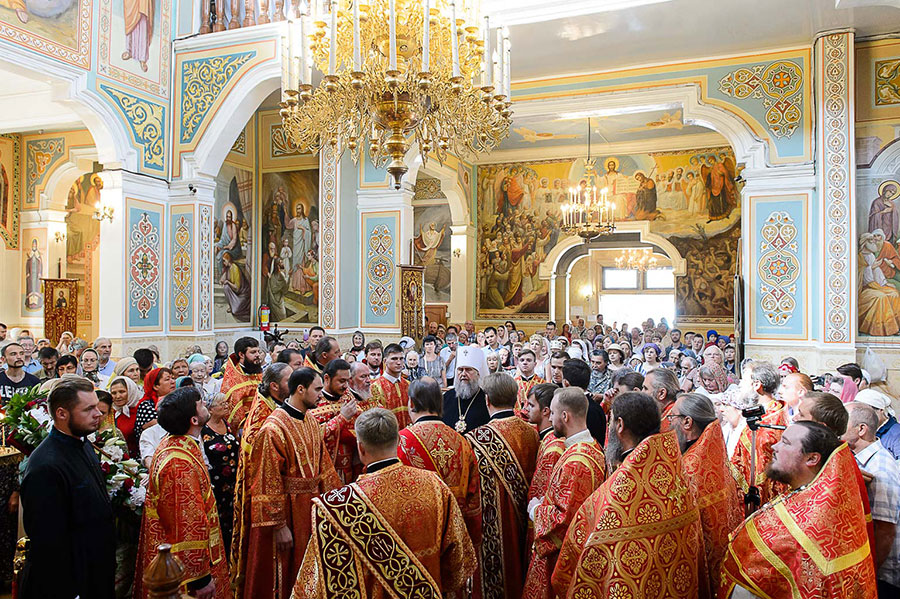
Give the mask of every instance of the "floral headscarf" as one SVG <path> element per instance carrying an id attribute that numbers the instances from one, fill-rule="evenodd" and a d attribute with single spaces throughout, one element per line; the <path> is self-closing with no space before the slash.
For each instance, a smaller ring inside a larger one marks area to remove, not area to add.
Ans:
<path id="1" fill-rule="evenodd" d="M 724 392 L 728 386 L 728 378 L 727 373 L 722 366 L 717 363 L 711 361 L 698 369 L 696 379 L 694 382 L 696 387 L 703 387 L 707 392 L 711 394 Z M 702 376 L 704 372 L 711 374 L 715 384 L 715 388 L 707 388 L 703 381 Z"/>

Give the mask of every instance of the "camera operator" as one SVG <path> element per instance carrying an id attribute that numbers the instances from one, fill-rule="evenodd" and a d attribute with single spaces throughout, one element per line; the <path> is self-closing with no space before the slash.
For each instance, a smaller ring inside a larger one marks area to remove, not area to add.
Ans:
<path id="1" fill-rule="evenodd" d="M 773 364 L 767 362 L 753 361 L 744 368 L 740 387 L 745 409 L 743 414 L 747 421 L 747 426 L 731 460 L 743 478 L 742 487 L 758 486 L 759 500 L 763 505 L 787 489 L 784 485 L 768 478 L 765 474 L 767 467 L 772 462 L 774 444 L 780 440 L 783 428 L 788 425 L 789 421 L 785 404 L 779 400 L 774 395 L 781 382 L 781 375 Z M 755 464 L 751 464 L 751 445 L 755 429 Z M 782 429 L 772 429 L 772 425 Z"/>

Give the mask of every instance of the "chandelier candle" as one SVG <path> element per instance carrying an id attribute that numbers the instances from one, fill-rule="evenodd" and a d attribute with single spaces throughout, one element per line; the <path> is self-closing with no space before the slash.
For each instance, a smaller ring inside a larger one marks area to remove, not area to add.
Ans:
<path id="1" fill-rule="evenodd" d="M 423 35 L 422 58 L 422 73 L 429 73 L 430 59 L 430 0 L 425 0 L 423 14 Z"/>

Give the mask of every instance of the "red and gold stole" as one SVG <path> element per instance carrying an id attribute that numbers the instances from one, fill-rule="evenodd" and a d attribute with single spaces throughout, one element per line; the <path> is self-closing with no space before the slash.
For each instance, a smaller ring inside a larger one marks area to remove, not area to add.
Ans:
<path id="1" fill-rule="evenodd" d="M 257 388 L 263 374 L 249 375 L 244 373 L 236 354 L 232 354 L 226 359 L 220 392 L 225 394 L 229 409 L 228 425 L 235 434 L 243 427 L 246 415 L 257 392 Z"/>
<path id="2" fill-rule="evenodd" d="M 728 459 L 726 444 L 718 420 L 707 425 L 701 435 L 682 457 L 684 474 L 697 500 L 705 548 L 699 584 L 700 598 L 714 598 L 720 583 L 721 563 L 727 548 L 729 533 L 740 525 L 744 515 L 743 498 L 733 477 Z"/>
<path id="3" fill-rule="evenodd" d="M 765 504 L 789 489 L 785 484 L 772 481 L 766 476 L 765 471 L 773 456 L 773 446 L 780 440 L 782 431 L 759 427 L 756 438 L 756 480 L 755 485 L 759 488 L 761 499 L 761 504 Z M 736 468 L 738 482 L 743 493 L 747 492 L 751 475 L 751 433 L 749 428 L 745 428 L 742 432 L 731 461 Z M 790 424 L 784 403 L 773 401 L 767 407 L 767 412 L 760 422 L 767 424 L 786 426 Z"/>
<path id="4" fill-rule="evenodd" d="M 441 597 L 440 587 L 417 557 L 384 519 L 378 517 L 378 511 L 357 484 L 351 484 L 314 499 L 315 508 L 313 513 L 315 548 L 319 554 L 324 585 L 331 596 L 362 598 L 362 566 L 374 573 L 382 584 L 396 597 Z"/>
<path id="5" fill-rule="evenodd" d="M 491 421 L 465 435 L 473 447 L 479 469 L 481 490 L 482 522 L 481 570 L 483 595 L 486 599 L 499 599 L 521 595 L 527 557 L 526 533 L 528 492 L 539 440 L 537 433 L 532 426 L 516 416 Z"/>
<path id="6" fill-rule="evenodd" d="M 529 391 L 535 386 L 546 381 L 534 373 L 531 378 L 526 380 L 519 372 L 513 377 L 518 386 L 518 391 L 516 403 L 514 411 L 520 417 L 527 420 L 527 414 L 524 408 Z"/>
<path id="7" fill-rule="evenodd" d="M 172 544 L 172 554 L 180 560 L 185 569 L 183 585 L 211 574 L 216 584 L 216 599 L 231 597 L 228 581 L 228 569 L 215 499 L 206 466 L 198 442 L 188 436 L 169 435 L 164 437 L 154 455 L 149 472 L 150 477 L 144 509 L 140 537 L 134 596 L 142 599 L 146 597 L 147 589 L 143 588 L 142 576 L 157 552 L 157 546 L 165 543 Z"/>
<path id="8" fill-rule="evenodd" d="M 399 429 L 401 430 L 408 426 L 411 422 L 408 410 L 408 394 L 409 382 L 401 377 L 396 383 L 393 383 L 382 375 L 371 382 L 371 390 L 372 400 L 381 406 L 393 412 L 398 421 Z"/>
<path id="9" fill-rule="evenodd" d="M 875 571 L 870 549 L 859 483 L 860 476 L 851 452 L 844 444 L 831 455 L 814 480 L 807 485 L 776 499 L 752 515 L 732 535 L 722 566 L 720 597 L 729 597 L 736 584 L 756 595 L 773 599 L 804 597 L 835 597 L 861 599 L 873 599 L 877 596 Z"/>
<path id="10" fill-rule="evenodd" d="M 537 497 L 543 497 L 546 491 L 550 476 L 555 466 L 562 455 L 566 451 L 564 440 L 556 437 L 552 430 L 540 441 L 540 443 L 536 459 L 536 467 L 531 482 L 528 495 L 528 500 Z"/>
<path id="11" fill-rule="evenodd" d="M 304 357 L 304 361 L 303 366 L 314 370 L 321 375 L 323 374 L 322 368 L 315 362 L 311 359 L 312 353 L 312 348 Z"/>
<path id="12" fill-rule="evenodd" d="M 234 500 L 234 517 L 230 561 L 231 583 L 235 599 L 242 599 L 243 583 L 246 572 L 246 561 L 251 523 L 249 504 L 245 502 L 252 476 L 247 475 L 253 439 L 266 419 L 277 406 L 274 400 L 257 393 L 246 416 L 242 433 L 236 476 Z"/>
<path id="13" fill-rule="evenodd" d="M 440 421 L 418 421 L 400 432 L 400 442 L 398 446 L 398 458 L 406 465 L 425 470 L 436 472 L 449 488 L 458 503 L 474 546 L 478 548 L 481 542 L 481 513 L 480 482 L 476 458 L 471 446 L 457 431 Z"/>
<path id="14" fill-rule="evenodd" d="M 699 511 L 682 472 L 680 449 L 674 432 L 651 435 L 634 448 L 615 471 L 581 506 L 567 532 L 552 577 L 552 587 L 561 598 L 598 599 L 610 597 L 630 597 L 677 598 L 696 597 L 698 592 L 698 562 L 700 535 Z"/>

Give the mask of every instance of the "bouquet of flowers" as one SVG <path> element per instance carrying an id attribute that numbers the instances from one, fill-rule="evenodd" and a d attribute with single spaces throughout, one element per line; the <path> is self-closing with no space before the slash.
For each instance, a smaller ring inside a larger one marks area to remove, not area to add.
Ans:
<path id="1" fill-rule="evenodd" d="M 127 444 L 115 428 L 110 428 L 96 432 L 92 442 L 98 454 L 101 469 L 105 478 L 107 491 L 114 509 L 117 513 L 130 512 L 139 515 L 142 509 L 146 494 L 146 488 L 142 483 L 142 479 L 146 476 L 147 470 L 138 461 L 131 458 L 127 452 Z"/>
<path id="2" fill-rule="evenodd" d="M 35 386 L 29 389 L 16 393 L 8 402 L 0 422 L 4 427 L 7 442 L 27 456 L 48 436 L 52 426 L 52 422 L 47 405 L 47 393 L 40 391 L 40 386 Z"/>

